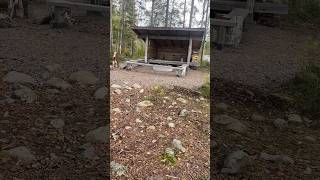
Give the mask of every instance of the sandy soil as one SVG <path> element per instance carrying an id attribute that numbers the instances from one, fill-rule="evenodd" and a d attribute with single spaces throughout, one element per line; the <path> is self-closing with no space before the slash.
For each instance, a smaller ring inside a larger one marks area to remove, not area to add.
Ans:
<path id="1" fill-rule="evenodd" d="M 149 87 L 155 85 L 169 86 L 173 86 L 173 85 L 192 89 L 196 89 L 202 86 L 209 74 L 210 73 L 198 70 L 192 70 L 188 71 L 187 76 L 183 77 L 178 77 L 173 73 L 156 72 L 146 68 L 138 67 L 138 68 L 131 71 L 121 70 L 111 70 L 110 75 L 110 81 L 113 83 L 124 82 L 128 82 L 137 83 L 145 87 Z"/>

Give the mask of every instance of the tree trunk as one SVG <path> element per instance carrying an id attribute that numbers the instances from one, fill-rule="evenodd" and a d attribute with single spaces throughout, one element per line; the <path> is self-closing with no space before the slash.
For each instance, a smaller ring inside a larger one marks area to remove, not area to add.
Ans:
<path id="1" fill-rule="evenodd" d="M 203 27 L 204 23 L 204 19 L 206 12 L 206 4 L 207 0 L 203 0 L 203 7 L 202 11 L 203 9 L 202 16 L 200 26 L 201 27 Z"/>
<path id="2" fill-rule="evenodd" d="M 153 27 L 154 26 L 154 22 L 152 21 L 154 21 L 153 17 L 154 9 L 154 1 L 156 0 L 152 0 L 152 6 L 151 15 L 151 19 L 150 26 Z"/>
<path id="3" fill-rule="evenodd" d="M 200 62 L 201 64 L 203 60 L 203 56 L 205 45 L 207 32 L 208 20 L 209 16 L 208 18 L 209 10 L 209 5 L 208 3 L 206 10 L 205 25 L 205 32 L 202 43 L 201 48 L 201 53 Z"/>
<path id="4" fill-rule="evenodd" d="M 123 47 L 124 43 L 124 39 L 123 37 L 124 33 L 125 19 L 125 4 L 126 0 L 123 0 L 122 3 L 122 12 L 121 27 L 120 34 L 119 49 L 119 53 L 121 56 Z"/>
<path id="5" fill-rule="evenodd" d="M 183 18 L 184 16 L 183 21 L 183 28 L 185 28 L 186 12 L 186 0 L 185 0 L 184 5 L 184 13 Z"/>
<path id="6" fill-rule="evenodd" d="M 172 25 L 172 20 L 174 8 L 174 4 L 175 0 L 173 0 L 172 3 L 172 9 L 170 15 L 170 20 L 169 27 L 173 26 Z"/>
<path id="7" fill-rule="evenodd" d="M 190 17 L 189 24 L 189 28 L 193 27 L 192 26 L 192 22 L 194 7 L 194 0 L 192 0 L 191 7 Z"/>
<path id="8" fill-rule="evenodd" d="M 165 23 L 165 27 L 168 27 L 168 22 L 169 8 L 169 4 L 170 0 L 167 0 L 166 8 L 166 12 Z"/>

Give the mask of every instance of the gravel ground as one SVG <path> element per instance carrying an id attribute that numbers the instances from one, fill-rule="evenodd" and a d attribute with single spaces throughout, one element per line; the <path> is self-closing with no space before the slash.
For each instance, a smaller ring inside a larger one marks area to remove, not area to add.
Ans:
<path id="1" fill-rule="evenodd" d="M 190 70 L 185 77 L 179 77 L 175 76 L 175 73 L 165 73 L 153 71 L 146 68 L 145 68 L 140 67 L 136 69 L 131 71 L 121 70 L 111 70 L 110 75 L 110 79 L 111 83 L 126 82 L 130 82 L 137 83 L 143 86 L 148 87 L 153 85 L 172 86 L 180 86 L 185 88 L 194 89 L 201 87 L 205 81 L 206 77 L 208 77 L 209 73 L 207 72 L 196 70 Z"/>
<path id="2" fill-rule="evenodd" d="M 239 48 L 235 49 L 235 48 L 226 47 L 221 51 L 213 51 L 214 60 L 212 60 L 213 66 L 213 77 L 224 79 L 248 85 L 257 87 L 261 89 L 268 90 L 276 88 L 293 77 L 296 73 L 300 71 L 303 66 L 303 53 L 307 43 L 311 35 L 310 31 L 290 27 L 276 28 L 267 27 L 265 26 L 255 25 L 247 28 L 247 30 L 243 35 L 242 42 Z"/>

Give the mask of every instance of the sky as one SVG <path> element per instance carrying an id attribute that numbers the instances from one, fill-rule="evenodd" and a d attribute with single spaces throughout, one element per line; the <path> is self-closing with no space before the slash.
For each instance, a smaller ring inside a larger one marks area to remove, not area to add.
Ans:
<path id="1" fill-rule="evenodd" d="M 203 3 L 198 0 L 194 0 L 194 4 L 199 10 L 199 12 L 195 14 L 195 18 L 197 21 L 201 21 L 202 15 Z M 187 0 L 187 7 L 186 22 L 186 26 L 188 26 L 190 17 L 190 7 L 188 7 L 188 4 L 192 4 L 191 3 L 192 0 Z M 147 21 L 143 20 L 139 21 L 138 20 L 138 26 L 148 26 L 148 25 Z M 150 12 L 152 8 L 152 3 L 150 2 L 146 2 L 146 7 Z M 184 2 L 184 0 L 176 0 L 176 2 Z M 193 23 L 192 27 L 194 28 L 198 27 Z M 171 6 L 168 8 L 170 9 L 173 7 Z M 174 7 L 177 8 L 181 8 L 179 7 Z M 210 9 L 209 10 L 210 12 Z"/>

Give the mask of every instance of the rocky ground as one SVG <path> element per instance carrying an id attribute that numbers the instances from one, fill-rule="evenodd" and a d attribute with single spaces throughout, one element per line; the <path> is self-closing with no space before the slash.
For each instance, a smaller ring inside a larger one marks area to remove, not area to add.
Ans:
<path id="1" fill-rule="evenodd" d="M 62 29 L 50 29 L 49 25 L 37 25 L 23 19 L 14 19 L 12 28 L 0 28 L 0 136 L 0 179 L 106 179 L 108 175 L 106 167 L 108 159 L 107 150 L 109 146 L 108 137 L 108 124 L 106 120 L 107 112 L 105 95 L 108 94 L 105 84 L 107 79 L 107 63 L 108 35 L 107 31 L 108 27 L 104 17 L 89 16 L 79 19 L 73 26 Z"/>
<path id="2" fill-rule="evenodd" d="M 112 178 L 120 177 L 126 179 L 126 177 L 130 179 L 209 179 L 210 156 L 209 115 L 209 101 L 187 89 L 177 88 L 164 88 L 160 86 L 148 87 L 132 82 L 123 82 L 119 84 L 112 83 L 111 88 L 111 158 Z M 170 165 L 170 158 L 175 159 Z"/>

